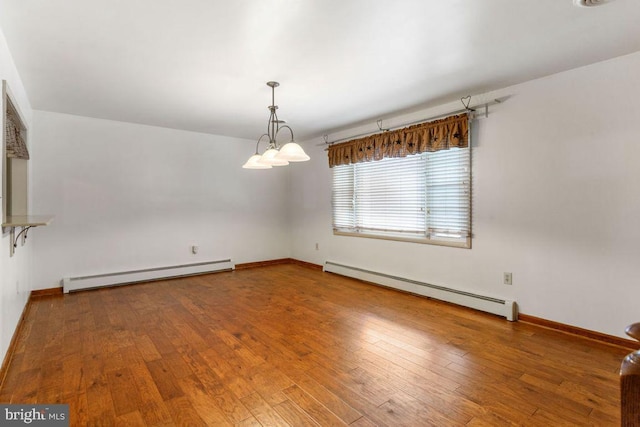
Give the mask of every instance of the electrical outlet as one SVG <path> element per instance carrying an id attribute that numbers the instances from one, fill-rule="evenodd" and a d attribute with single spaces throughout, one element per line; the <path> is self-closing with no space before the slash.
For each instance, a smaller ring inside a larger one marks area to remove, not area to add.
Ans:
<path id="1" fill-rule="evenodd" d="M 504 272 L 503 279 L 503 283 L 506 285 L 512 285 L 512 273 L 510 272 Z"/>

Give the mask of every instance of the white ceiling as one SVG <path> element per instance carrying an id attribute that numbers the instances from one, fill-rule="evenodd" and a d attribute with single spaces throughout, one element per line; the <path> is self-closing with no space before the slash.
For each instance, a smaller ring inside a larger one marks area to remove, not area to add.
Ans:
<path id="1" fill-rule="evenodd" d="M 0 0 L 0 24 L 34 109 L 38 109 L 253 139 L 265 131 L 271 94 L 264 82 L 275 79 L 282 84 L 275 92 L 281 118 L 288 120 L 300 141 L 355 124 L 371 122 L 395 113 L 455 100 L 466 94 L 476 94 L 640 50 L 640 0 L 619 0 L 594 8 L 573 7 L 573 0 L 131 0 Z"/>

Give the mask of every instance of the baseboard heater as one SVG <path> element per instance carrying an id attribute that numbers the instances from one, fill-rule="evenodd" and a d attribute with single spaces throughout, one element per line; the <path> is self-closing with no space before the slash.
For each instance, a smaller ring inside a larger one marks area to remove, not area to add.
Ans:
<path id="1" fill-rule="evenodd" d="M 393 288 L 420 295 L 491 313 L 502 316 L 511 321 L 517 321 L 517 305 L 515 301 L 496 298 L 414 280 L 337 263 L 330 261 L 326 261 L 323 267 L 323 271 L 334 273 Z"/>
<path id="2" fill-rule="evenodd" d="M 110 286 L 119 285 L 185 276 L 224 271 L 230 271 L 235 269 L 235 264 L 229 259 L 197 263 L 153 268 L 87 276 L 63 278 L 63 290 L 65 294 L 74 291 Z"/>

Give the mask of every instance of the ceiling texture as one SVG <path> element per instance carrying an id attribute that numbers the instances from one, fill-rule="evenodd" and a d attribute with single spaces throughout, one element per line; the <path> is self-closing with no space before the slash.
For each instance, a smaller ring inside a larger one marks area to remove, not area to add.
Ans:
<path id="1" fill-rule="evenodd" d="M 292 126 L 299 141 L 382 118 L 447 102 L 640 50 L 640 0 L 615 0 L 594 8 L 575 7 L 572 0 L 139 0 L 0 0 L 0 24 L 34 109 L 253 139 L 265 132 L 272 93 L 265 83 L 273 79 L 282 83 L 275 93 L 279 116 Z"/>

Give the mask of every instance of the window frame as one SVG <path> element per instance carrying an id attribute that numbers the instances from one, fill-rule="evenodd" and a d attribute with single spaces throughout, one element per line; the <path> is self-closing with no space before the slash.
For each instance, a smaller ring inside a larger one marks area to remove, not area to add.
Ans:
<path id="1" fill-rule="evenodd" d="M 29 186 L 29 163 L 27 159 L 15 158 L 7 157 L 7 146 L 6 127 L 8 126 L 7 119 L 7 114 L 10 111 L 18 122 L 24 141 L 28 144 L 29 133 L 24 116 L 17 103 L 12 95 L 6 80 L 2 80 L 2 143 L 3 147 L 2 152 L 2 223 L 7 222 L 7 218 L 14 216 L 24 216 L 28 215 L 29 207 L 29 198 L 28 194 Z"/>

